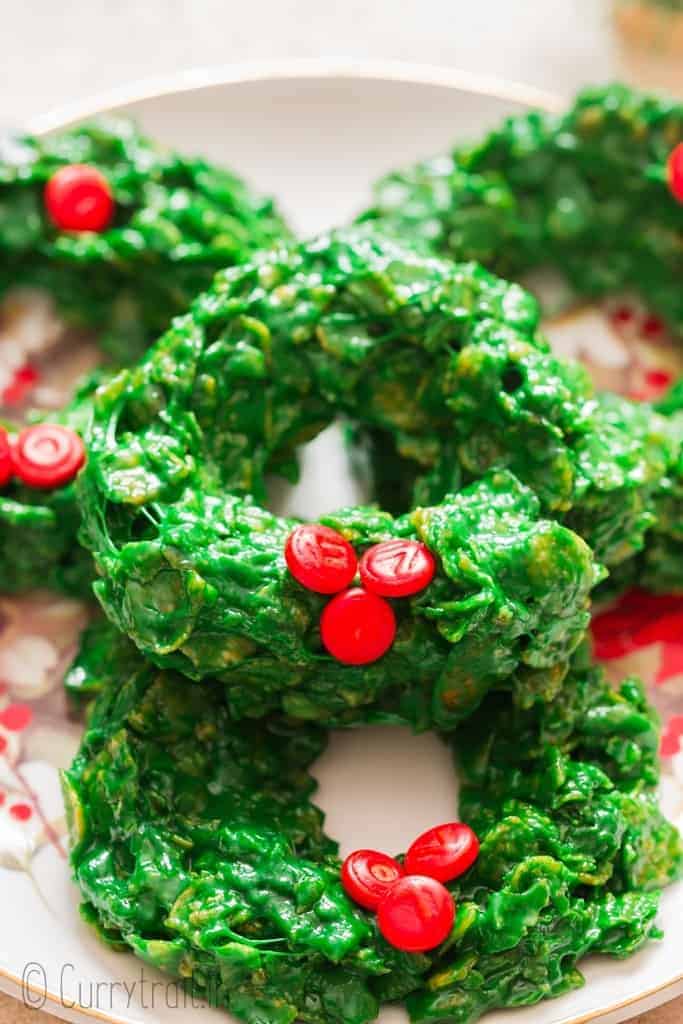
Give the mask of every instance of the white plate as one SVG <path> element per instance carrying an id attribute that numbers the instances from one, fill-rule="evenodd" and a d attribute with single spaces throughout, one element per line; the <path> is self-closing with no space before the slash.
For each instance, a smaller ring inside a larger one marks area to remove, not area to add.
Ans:
<path id="1" fill-rule="evenodd" d="M 186 75 L 171 82 L 154 83 L 35 120 L 29 128 L 40 132 L 104 109 L 133 114 L 151 134 L 184 150 L 200 152 L 237 169 L 259 189 L 277 196 L 295 228 L 305 235 L 344 222 L 369 201 L 368 183 L 388 169 L 443 149 L 453 138 L 479 134 L 504 116 L 530 105 L 562 106 L 559 100 L 525 87 L 487 81 L 438 69 L 385 65 L 378 68 L 310 63 L 262 68 L 223 69 Z M 59 687 L 59 676 L 82 618 L 80 608 L 66 601 L 32 608 L 30 621 L 21 605 L 0 603 L 0 613 L 15 617 L 0 635 L 0 679 L 10 682 L 8 702 L 29 701 L 34 717 L 30 727 L 4 736 L 14 744 L 14 766 L 0 783 L 6 798 L 0 813 L 0 909 L 0 988 L 72 1021 L 103 1020 L 126 1024 L 177 1024 L 182 1019 L 198 1024 L 218 1023 L 219 1012 L 200 1007 L 187 1011 L 186 998 L 174 984 L 130 956 L 107 952 L 77 916 L 78 895 L 58 846 L 63 845 L 62 809 L 55 788 L 56 768 L 67 763 L 77 743 L 78 727 L 66 719 Z M 361 845 L 400 851 L 423 828 L 453 816 L 457 790 L 446 753 L 433 736 L 412 737 L 402 731 L 368 730 L 337 737 L 317 768 L 330 831 L 341 839 L 343 853 Z M 586 988 L 533 1008 L 489 1014 L 486 1024 L 580 1024 L 587 1021 L 617 1022 L 683 992 L 680 952 L 683 942 L 680 887 L 665 893 L 661 918 L 667 937 L 626 962 L 597 958 L 585 964 Z M 310 513 L 352 498 L 340 451 L 329 437 L 317 442 L 308 458 L 305 484 L 294 500 Z M 383 1010 L 382 1024 L 406 1020 L 402 1010 Z M 16 806 L 29 807 L 30 819 L 18 822 Z M 680 801 L 680 790 L 670 784 L 672 798 Z M 12 656 L 6 643 L 14 631 Z M 52 637 L 47 645 L 35 636 Z"/>

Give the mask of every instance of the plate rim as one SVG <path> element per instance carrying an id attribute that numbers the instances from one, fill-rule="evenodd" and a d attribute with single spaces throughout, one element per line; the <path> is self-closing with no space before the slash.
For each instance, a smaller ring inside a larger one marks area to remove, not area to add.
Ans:
<path id="1" fill-rule="evenodd" d="M 278 60 L 268 60 L 196 67 L 166 75 L 145 78 L 92 95 L 83 100 L 69 102 L 28 118 L 23 129 L 31 134 L 43 135 L 106 112 L 110 109 L 174 94 L 198 91 L 208 87 L 293 79 L 316 79 L 331 80 L 336 78 L 404 83 L 410 85 L 431 85 L 514 102 L 524 106 L 541 108 L 549 112 L 561 112 L 567 101 L 567 97 L 518 81 L 436 64 L 407 62 L 394 60 L 370 61 L 345 58 L 298 58 Z"/>
<path id="2" fill-rule="evenodd" d="M 683 970 L 678 976 L 662 985 L 608 1006 L 603 1006 L 580 1016 L 563 1018 L 558 1024 L 588 1024 L 601 1018 L 649 999 L 658 994 L 679 986 L 683 980 Z M 30 992 L 40 997 L 42 1004 L 38 1009 L 42 1012 L 55 1010 L 56 1015 L 63 1020 L 60 1011 L 67 1009 L 59 996 L 29 982 L 0 967 L 0 979 L 4 979 L 17 988 L 20 993 Z M 110 1024 L 120 1024 L 120 1020 L 98 1009 L 87 1007 L 75 1006 L 69 1008 L 70 1012 L 86 1018 Z M 654 1009 L 676 998 L 678 993 L 673 993 L 670 998 L 666 998 L 649 1009 Z M 20 1001 L 24 1001 L 5 989 L 5 993 Z M 525 1007 L 518 1007 L 522 1011 Z"/>
<path id="3" fill-rule="evenodd" d="M 568 101 L 566 97 L 523 82 L 436 64 L 388 60 L 379 61 L 344 58 L 296 58 L 193 67 L 184 71 L 141 79 L 94 94 L 85 99 L 65 103 L 29 118 L 24 125 L 24 132 L 40 136 L 109 112 L 116 108 L 181 93 L 195 92 L 206 88 L 272 81 L 345 79 L 433 86 L 504 100 L 531 108 L 540 108 L 551 113 L 560 113 Z M 683 969 L 677 975 L 663 984 L 618 1002 L 596 1008 L 578 1017 L 565 1017 L 561 1024 L 587 1024 L 676 988 L 683 983 Z M 0 966 L 0 977 L 21 993 L 26 989 L 39 994 L 44 1001 L 43 1009 L 54 1010 L 58 1017 L 65 1008 L 56 994 L 37 988 Z M 120 1024 L 115 1017 L 94 1008 L 74 1007 L 72 1011 L 85 1018 L 112 1024 Z M 661 1006 L 680 993 L 673 992 L 656 1004 Z"/>

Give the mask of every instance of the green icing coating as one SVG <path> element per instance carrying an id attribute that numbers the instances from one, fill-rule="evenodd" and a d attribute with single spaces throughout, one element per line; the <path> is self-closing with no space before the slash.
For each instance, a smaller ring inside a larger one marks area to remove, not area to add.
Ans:
<path id="1" fill-rule="evenodd" d="M 311 800 L 315 785 L 308 768 L 326 744 L 323 728 L 272 715 L 253 723 L 233 723 L 228 687 L 194 684 L 171 672 L 157 670 L 121 644 L 90 681 L 88 664 L 98 643 L 95 628 L 80 664 L 79 692 L 99 693 L 77 758 L 64 778 L 75 876 L 84 898 L 83 914 L 115 948 L 128 948 L 251 1024 L 289 1024 L 296 1019 L 322 1024 L 361 1024 L 374 1018 L 382 1002 L 406 999 L 412 1020 L 471 1023 L 489 1008 L 530 1004 L 583 984 L 577 963 L 589 951 L 626 957 L 654 934 L 659 889 L 680 873 L 681 851 L 676 831 L 661 818 L 654 799 L 658 730 L 639 683 L 629 680 L 614 694 L 597 671 L 577 662 L 563 690 L 545 704 L 492 693 L 464 728 L 445 738 L 459 756 L 466 784 L 461 813 L 479 830 L 481 855 L 471 871 L 450 885 L 458 908 L 452 936 L 430 955 L 404 954 L 388 946 L 378 933 L 374 916 L 349 902 L 341 889 L 335 844 L 322 832 L 322 816 Z"/>
<path id="2" fill-rule="evenodd" d="M 496 374 L 497 356 L 476 352 L 474 373 L 463 370 L 459 395 L 448 401 L 455 414 L 455 433 L 460 440 L 456 445 L 446 442 L 436 463 L 427 473 L 415 475 L 406 460 L 391 454 L 385 462 L 382 445 L 373 463 L 377 496 L 392 498 L 392 481 L 400 479 L 403 496 L 410 485 L 409 504 L 438 500 L 456 478 L 476 478 L 495 466 L 505 465 L 536 490 L 547 509 L 586 539 L 602 562 L 613 572 L 650 542 L 650 533 L 659 512 L 663 482 L 681 457 L 681 438 L 651 407 L 607 392 L 569 409 L 560 431 L 539 423 L 535 413 L 534 390 L 543 390 L 544 373 L 528 359 L 516 361 L 515 369 L 533 384 L 525 396 L 516 391 L 518 404 L 510 417 L 507 406 L 502 417 L 494 412 L 496 380 L 498 375 L 498 399 L 505 399 L 504 374 L 511 373 L 510 364 Z M 553 382 L 550 393 L 560 406 L 563 402 L 562 390 Z M 554 497 L 549 490 L 564 483 L 565 498 Z M 571 414 L 577 416 L 578 429 L 571 424 Z"/>
<path id="3" fill-rule="evenodd" d="M 91 590 L 93 575 L 92 560 L 76 539 L 80 521 L 79 509 L 75 499 L 75 484 L 50 492 L 40 492 L 18 485 L 0 493 L 0 592 L 7 594 L 21 593 L 37 587 L 43 587 L 75 596 L 87 596 Z"/>
<path id="4" fill-rule="evenodd" d="M 65 673 L 63 685 L 74 709 L 79 711 L 88 706 L 93 697 L 97 696 L 107 684 L 112 682 L 115 678 L 122 679 L 130 676 L 139 665 L 139 654 L 126 636 L 119 631 L 102 616 L 94 618 L 81 634 L 78 654 Z"/>
<path id="5" fill-rule="evenodd" d="M 239 177 L 200 158 L 188 157 L 164 149 L 147 139 L 130 121 L 101 120 L 43 138 L 23 137 L 6 144 L 0 151 L 0 295 L 15 286 L 42 287 L 52 294 L 61 313 L 70 324 L 96 330 L 101 347 L 119 364 L 131 362 L 210 281 L 218 269 L 238 263 L 259 248 L 268 246 L 289 233 L 270 199 L 256 198 Z M 43 192 L 46 182 L 62 165 L 83 163 L 95 166 L 107 177 L 117 206 L 112 224 L 101 233 L 71 233 L 58 230 L 44 213 Z"/>
<path id="6" fill-rule="evenodd" d="M 678 334 L 683 335 L 683 206 L 673 199 L 666 184 L 666 163 L 669 153 L 683 138 L 683 103 L 642 93 L 625 85 L 615 84 L 581 91 L 568 111 L 560 116 L 536 111 L 510 118 L 478 143 L 457 146 L 448 154 L 386 176 L 375 185 L 373 208 L 364 215 L 409 240 L 418 239 L 438 252 L 460 260 L 473 258 L 503 276 L 516 278 L 534 268 L 551 265 L 561 271 L 580 295 L 595 298 L 626 289 L 640 293 L 648 305 L 661 314 Z"/>

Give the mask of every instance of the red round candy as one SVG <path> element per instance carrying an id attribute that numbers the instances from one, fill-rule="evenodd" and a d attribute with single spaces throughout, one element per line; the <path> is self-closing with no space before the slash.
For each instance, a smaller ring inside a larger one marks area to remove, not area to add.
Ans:
<path id="1" fill-rule="evenodd" d="M 455 905 L 450 893 L 441 882 L 429 877 L 417 875 L 406 875 L 395 883 L 379 905 L 377 915 L 379 929 L 386 940 L 394 947 L 404 951 L 416 953 L 431 950 L 443 942 L 451 933 L 455 916 Z"/>
<path id="2" fill-rule="evenodd" d="M 361 580 L 366 589 L 380 596 L 398 598 L 414 594 L 426 588 L 434 577 L 436 566 L 434 557 L 427 547 L 418 541 L 407 539 L 397 539 L 377 544 L 367 550 L 362 557 L 359 566 Z"/>
<path id="3" fill-rule="evenodd" d="M 5 485 L 11 478 L 13 474 L 13 465 L 11 449 L 8 435 L 4 428 L 0 427 L 0 487 Z"/>
<path id="4" fill-rule="evenodd" d="M 344 861 L 341 872 L 342 883 L 346 892 L 355 902 L 368 909 L 375 910 L 385 895 L 404 873 L 402 866 L 390 856 L 378 851 L 362 849 L 353 852 Z"/>
<path id="5" fill-rule="evenodd" d="M 683 142 L 681 142 L 670 153 L 667 163 L 667 175 L 669 187 L 672 195 L 678 202 L 683 203 Z"/>
<path id="6" fill-rule="evenodd" d="M 39 488 L 53 488 L 61 486 L 75 477 L 85 460 L 85 451 L 83 443 L 78 434 L 63 425 L 40 424 L 25 429 L 20 433 L 12 454 L 14 473 L 28 486 Z"/>
<path id="7" fill-rule="evenodd" d="M 456 822 L 442 824 L 426 831 L 414 841 L 407 852 L 405 860 L 406 870 L 409 874 L 427 875 L 441 882 L 453 880 L 469 869 L 477 858 L 479 851 L 479 842 L 476 835 L 469 826 Z"/>
<path id="8" fill-rule="evenodd" d="M 317 524 L 307 524 L 296 527 L 288 537 L 285 548 L 285 560 L 290 571 L 296 580 L 309 590 L 324 594 L 333 594 L 344 590 L 352 582 L 357 570 L 357 559 L 353 548 L 340 533 L 328 527 Z"/>
<path id="9" fill-rule="evenodd" d="M 60 230 L 69 231 L 100 232 L 110 223 L 114 209 L 114 202 L 109 184 L 104 175 L 95 168 L 87 165 L 73 164 L 62 167 L 53 174 L 46 184 L 44 195 L 45 206 L 49 217 Z"/>
<path id="10" fill-rule="evenodd" d="M 360 588 L 352 588 L 335 596 L 326 606 L 321 617 L 321 635 L 324 646 L 331 655 L 341 662 L 350 665 L 364 665 L 378 660 L 392 645 L 396 631 L 396 623 L 393 609 L 385 600 Z"/>

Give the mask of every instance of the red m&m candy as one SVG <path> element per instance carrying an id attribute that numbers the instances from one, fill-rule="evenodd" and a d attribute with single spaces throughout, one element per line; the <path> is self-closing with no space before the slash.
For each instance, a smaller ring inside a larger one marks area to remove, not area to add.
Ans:
<path id="1" fill-rule="evenodd" d="M 378 926 L 385 939 L 394 947 L 404 951 L 416 953 L 431 950 L 443 942 L 451 932 L 455 917 L 455 906 L 452 896 L 442 883 L 432 878 L 418 875 L 406 875 L 393 885 L 378 907 Z"/>
<path id="2" fill-rule="evenodd" d="M 673 196 L 678 202 L 683 203 L 683 142 L 680 142 L 672 151 L 669 156 L 667 163 L 667 176 L 669 188 Z"/>
<path id="3" fill-rule="evenodd" d="M 46 184 L 44 195 L 45 207 L 48 215 L 57 228 L 66 231 L 77 231 L 100 232 L 110 223 L 113 214 L 114 203 L 110 187 L 104 175 L 95 168 L 87 165 L 73 164 L 62 167 L 53 174 Z"/>
<path id="4" fill-rule="evenodd" d="M 362 849 L 353 852 L 345 860 L 342 867 L 341 876 L 343 886 L 348 895 L 356 902 L 367 909 L 375 910 L 383 898 L 404 873 L 400 864 L 389 856 L 378 851 Z"/>
<path id="5" fill-rule="evenodd" d="M 19 435 L 12 455 L 14 473 L 28 486 L 47 489 L 61 486 L 75 477 L 85 460 L 85 451 L 83 443 L 78 434 L 63 425 L 40 424 L 24 429 Z"/>
<path id="6" fill-rule="evenodd" d="M 396 539 L 377 544 L 367 550 L 360 560 L 360 578 L 367 590 L 384 597 L 400 598 L 414 594 L 426 588 L 434 577 L 436 566 L 434 557 L 425 545 L 415 540 L 405 539 Z"/>
<path id="7" fill-rule="evenodd" d="M 5 485 L 10 479 L 13 473 L 13 464 L 10 444 L 8 435 L 4 428 L 0 427 L 0 487 Z"/>
<path id="8" fill-rule="evenodd" d="M 329 653 L 338 660 L 349 665 L 363 665 L 378 660 L 392 645 L 396 632 L 396 622 L 392 606 L 381 598 L 360 588 L 352 588 L 339 594 L 328 603 L 322 614 L 320 627 L 323 644 Z"/>
<path id="9" fill-rule="evenodd" d="M 357 568 L 357 559 L 354 550 L 345 538 L 335 530 L 319 524 L 307 524 L 296 527 L 288 537 L 285 547 L 285 560 L 291 573 L 297 581 L 307 588 L 318 593 L 329 594 L 337 593 L 348 586 L 354 578 Z"/>
<path id="10" fill-rule="evenodd" d="M 479 842 L 477 836 L 469 826 L 456 822 L 442 824 L 428 830 L 416 839 L 407 851 L 405 861 L 406 871 L 410 874 L 426 875 L 442 882 L 453 880 L 469 869 L 477 858 L 479 851 Z"/>

